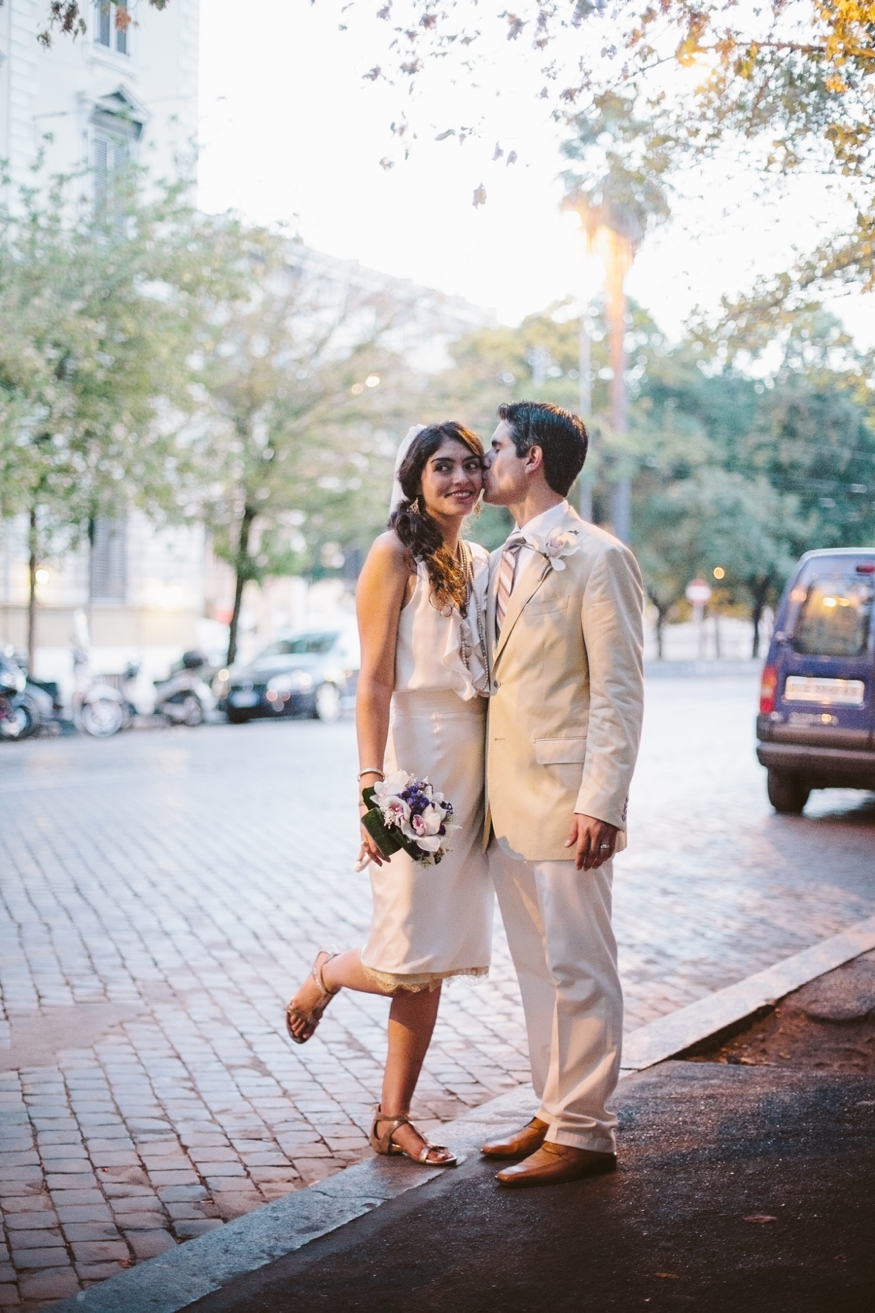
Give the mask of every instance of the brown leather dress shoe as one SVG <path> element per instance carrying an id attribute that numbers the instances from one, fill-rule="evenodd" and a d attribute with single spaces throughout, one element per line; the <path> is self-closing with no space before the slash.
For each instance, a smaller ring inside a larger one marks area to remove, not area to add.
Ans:
<path id="1" fill-rule="evenodd" d="M 480 1151 L 485 1157 L 500 1159 L 526 1157 L 533 1154 L 543 1144 L 549 1125 L 535 1116 L 522 1130 L 513 1134 L 505 1141 L 489 1143 L 483 1146 Z"/>
<path id="2" fill-rule="evenodd" d="M 538 1150 L 523 1161 L 499 1172 L 495 1178 L 501 1185 L 518 1188 L 562 1183 L 612 1172 L 616 1169 L 616 1154 L 592 1151 L 546 1141 Z"/>

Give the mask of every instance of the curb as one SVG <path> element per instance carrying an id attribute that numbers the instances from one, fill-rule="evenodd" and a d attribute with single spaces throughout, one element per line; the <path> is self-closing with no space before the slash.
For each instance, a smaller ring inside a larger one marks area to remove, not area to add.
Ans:
<path id="1" fill-rule="evenodd" d="M 694 1044 L 749 1016 L 763 1006 L 770 1006 L 782 997 L 821 975 L 870 950 L 875 948 L 875 915 L 832 937 L 743 980 L 634 1031 L 625 1038 L 621 1071 L 629 1073 L 647 1068 L 682 1052 Z"/>
<path id="2" fill-rule="evenodd" d="M 291 1193 L 202 1236 L 51 1306 L 57 1313 L 177 1313 L 236 1279 L 292 1253 L 451 1169 L 421 1167 L 377 1157 L 352 1166 L 325 1180 Z M 663 1061 L 745 1017 L 830 970 L 875 947 L 875 915 L 767 969 L 636 1030 L 626 1037 L 620 1078 L 630 1079 L 635 1073 Z M 444 1127 L 441 1134 L 460 1156 L 476 1152 L 486 1137 L 511 1128 L 531 1113 L 532 1095 L 528 1086 L 521 1086 L 484 1103 Z"/>
<path id="3" fill-rule="evenodd" d="M 235 1280 L 293 1252 L 452 1169 L 416 1167 L 399 1160 L 376 1157 L 350 1167 L 321 1182 L 293 1192 L 217 1229 L 51 1306 L 55 1313 L 176 1313 Z M 531 1114 L 532 1092 L 523 1085 L 476 1108 L 443 1128 L 442 1135 L 458 1153 L 460 1162 L 506 1122 L 508 1131 Z"/>

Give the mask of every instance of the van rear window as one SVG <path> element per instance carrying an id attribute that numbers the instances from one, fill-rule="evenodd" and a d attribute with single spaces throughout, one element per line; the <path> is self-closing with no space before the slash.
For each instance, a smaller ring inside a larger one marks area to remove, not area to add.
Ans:
<path id="1" fill-rule="evenodd" d="M 803 654 L 839 657 L 851 657 L 863 655 L 867 650 L 873 603 L 873 586 L 871 581 L 852 576 L 837 576 L 818 579 L 811 584 L 797 620 L 794 636 L 794 650 Z"/>

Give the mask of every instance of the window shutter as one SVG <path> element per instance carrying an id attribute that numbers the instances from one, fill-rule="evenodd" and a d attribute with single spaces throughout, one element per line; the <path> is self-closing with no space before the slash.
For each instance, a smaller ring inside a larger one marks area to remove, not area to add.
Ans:
<path id="1" fill-rule="evenodd" d="M 95 191 L 95 199 L 97 211 L 102 211 L 107 203 L 107 199 L 110 167 L 110 142 L 104 137 L 96 136 L 94 143 Z"/>
<path id="2" fill-rule="evenodd" d="M 90 595 L 92 600 L 124 601 L 126 596 L 127 571 L 126 566 L 126 525 L 124 520 L 116 520 L 100 517 L 93 522 L 90 577 Z"/>
<path id="3" fill-rule="evenodd" d="M 128 54 L 128 31 L 126 26 L 120 26 L 116 25 L 116 48 L 119 53 L 124 54 Z M 125 11 L 123 21 L 127 18 L 127 4 L 120 1 L 117 6 L 120 11 Z"/>
<path id="4" fill-rule="evenodd" d="M 96 34 L 96 42 L 111 49 L 112 19 L 112 7 L 107 0 L 96 0 L 97 13 Z"/>

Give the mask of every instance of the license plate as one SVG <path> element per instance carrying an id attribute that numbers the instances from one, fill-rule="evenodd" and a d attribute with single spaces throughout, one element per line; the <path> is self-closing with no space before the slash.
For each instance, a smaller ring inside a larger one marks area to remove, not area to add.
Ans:
<path id="1" fill-rule="evenodd" d="M 230 694 L 229 701 L 232 706 L 239 707 L 250 707 L 255 706 L 258 702 L 258 694 L 254 691 L 238 691 Z"/>
<path id="2" fill-rule="evenodd" d="M 784 691 L 784 699 L 788 701 L 815 703 L 827 705 L 863 706 L 865 694 L 865 683 L 861 680 L 849 680 L 819 677 L 788 676 Z"/>

